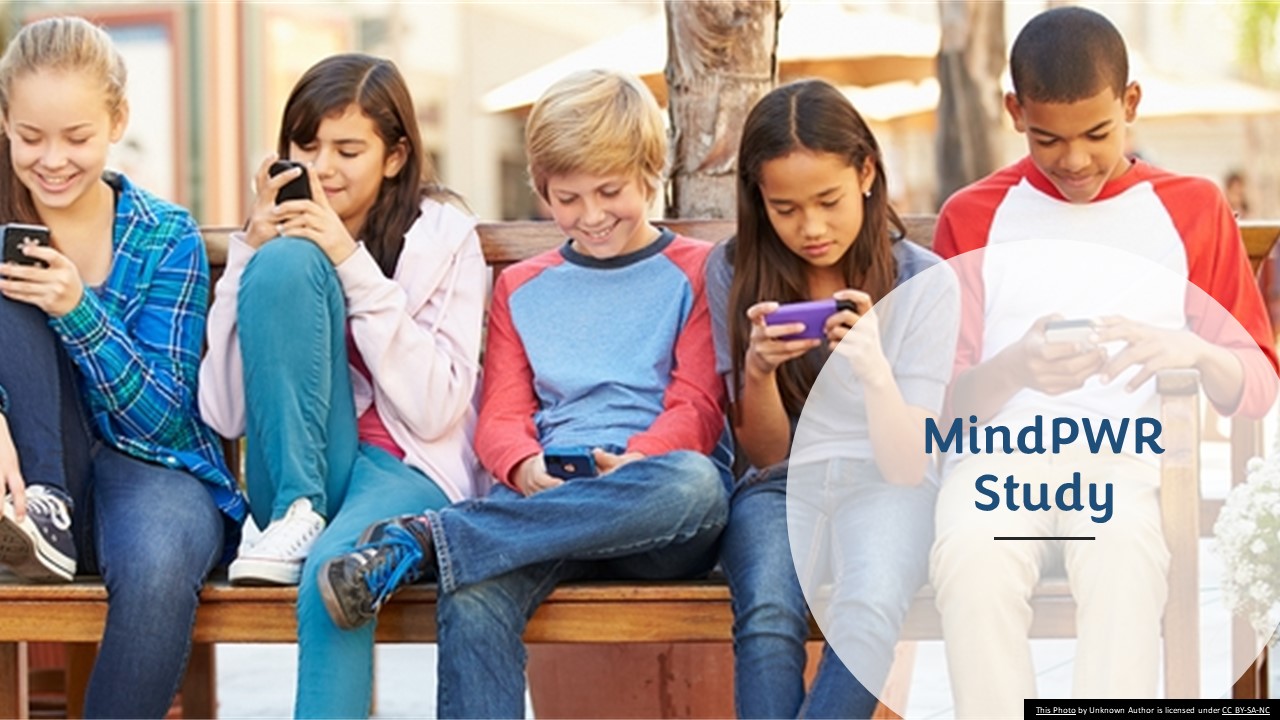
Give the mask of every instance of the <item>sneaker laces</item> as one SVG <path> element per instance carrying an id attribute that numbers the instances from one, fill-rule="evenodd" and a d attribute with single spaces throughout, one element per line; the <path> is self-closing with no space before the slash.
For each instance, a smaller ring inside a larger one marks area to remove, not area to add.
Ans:
<path id="1" fill-rule="evenodd" d="M 283 556 L 288 557 L 296 554 L 323 530 L 323 523 L 314 521 L 320 516 L 301 508 L 296 514 L 292 505 L 290 511 L 281 519 L 270 524 L 259 540 L 252 548 L 252 555 Z"/>
<path id="2" fill-rule="evenodd" d="M 63 499 L 39 485 L 28 487 L 26 498 L 28 513 L 34 512 L 49 517 L 54 526 L 60 530 L 66 531 L 72 522 L 67 510 L 66 504 Z"/>
<path id="3" fill-rule="evenodd" d="M 422 576 L 423 554 L 422 547 L 412 533 L 397 525 L 391 525 L 385 529 L 381 540 L 354 548 L 354 552 L 365 556 L 368 563 L 364 579 L 367 587 L 373 596 L 372 609 L 376 610 L 402 585 L 412 583 Z"/>

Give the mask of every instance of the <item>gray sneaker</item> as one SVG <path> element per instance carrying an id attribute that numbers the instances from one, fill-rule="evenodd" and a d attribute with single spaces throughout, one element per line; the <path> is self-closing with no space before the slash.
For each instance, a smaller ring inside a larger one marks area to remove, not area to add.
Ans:
<path id="1" fill-rule="evenodd" d="M 0 520 L 0 563 L 8 567 L 13 573 L 26 580 L 40 582 L 71 582 L 76 571 L 76 552 L 71 531 L 70 498 L 59 488 L 43 485 L 31 485 L 26 488 L 26 514 L 22 522 L 18 522 L 11 496 L 6 498 Z"/>
<path id="2" fill-rule="evenodd" d="M 435 571 L 435 554 L 428 521 L 421 515 L 394 518 L 371 525 L 362 536 L 362 542 L 350 552 L 331 559 L 322 566 L 318 574 L 318 588 L 330 617 L 338 627 L 350 630 L 372 621 L 383 604 L 397 591 Z"/>

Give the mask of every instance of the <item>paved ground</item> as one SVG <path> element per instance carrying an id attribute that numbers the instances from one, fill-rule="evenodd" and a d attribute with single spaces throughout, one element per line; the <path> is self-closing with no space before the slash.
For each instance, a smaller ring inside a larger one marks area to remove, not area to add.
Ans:
<path id="1" fill-rule="evenodd" d="M 296 683 L 296 645 L 221 645 L 217 651 L 219 699 L 219 717 L 224 718 L 268 718 L 291 717 Z M 434 645 L 383 645 L 378 647 L 375 662 L 377 693 L 375 718 L 426 718 L 435 716 L 436 653 Z"/>

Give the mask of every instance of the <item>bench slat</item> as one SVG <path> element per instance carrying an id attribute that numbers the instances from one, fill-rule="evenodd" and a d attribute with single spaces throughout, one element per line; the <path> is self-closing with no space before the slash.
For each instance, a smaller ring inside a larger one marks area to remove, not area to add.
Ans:
<path id="1" fill-rule="evenodd" d="M 642 583 L 601 582 L 563 585 L 554 591 L 531 620 L 524 638 L 530 643 L 695 642 L 731 641 L 732 618 L 727 584 L 715 581 L 694 582 Z M 101 584 L 85 579 L 66 585 L 21 585 L 11 580 L 0 583 L 0 642 L 27 641 L 95 642 L 100 639 L 106 612 L 106 592 Z M 194 637 L 198 643 L 287 643 L 296 642 L 295 587 L 233 587 L 219 581 L 210 583 L 202 590 Z M 377 635 L 380 642 L 435 642 L 435 587 L 423 584 L 402 591 L 381 611 Z M 1034 637 L 1070 637 L 1074 626 L 1074 608 L 1064 579 L 1049 579 L 1036 586 Z M 903 639 L 927 639 L 941 636 L 931 587 L 919 592 L 906 619 Z M 820 639 L 821 633 L 814 625 L 810 637 Z"/>

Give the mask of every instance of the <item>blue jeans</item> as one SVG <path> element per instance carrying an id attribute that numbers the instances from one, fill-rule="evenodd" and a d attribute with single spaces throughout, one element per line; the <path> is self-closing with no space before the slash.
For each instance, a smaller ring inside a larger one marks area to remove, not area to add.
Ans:
<path id="1" fill-rule="evenodd" d="M 169 709 L 185 671 L 200 588 L 223 550 L 224 521 L 205 485 L 192 475 L 136 459 L 105 445 L 91 428 L 79 391 L 75 369 L 39 309 L 0 297 L 0 324 L 6 336 L 0 346 L 0 382 L 11 397 L 7 419 L 27 484 L 45 484 L 62 488 L 73 498 L 72 519 L 80 574 L 100 573 L 110 598 L 104 633 L 85 699 L 85 717 L 163 717 Z"/>
<path id="2" fill-rule="evenodd" d="M 830 645 L 825 646 L 817 674 L 807 695 L 802 681 L 806 658 L 804 644 L 808 634 L 808 608 L 797 574 L 788 538 L 787 475 L 784 468 L 749 473 L 739 483 L 732 496 L 729 521 L 722 537 L 720 562 L 731 588 L 735 620 L 735 705 L 739 717 L 764 718 L 826 717 L 870 718 L 888 672 L 901 624 L 912 598 L 925 579 L 932 532 L 935 485 L 927 484 L 912 489 L 887 485 L 871 462 L 838 460 L 828 463 L 818 472 L 843 478 L 838 502 L 827 510 L 833 523 L 844 529 L 830 555 L 838 564 L 840 612 L 842 635 L 850 641 L 839 648 L 858 653 L 860 667 L 872 669 L 856 679 Z"/>
<path id="3" fill-rule="evenodd" d="M 337 628 L 324 608 L 315 579 L 325 560 L 350 551 L 367 525 L 390 516 L 443 507 L 449 498 L 425 475 L 378 448 L 359 441 L 346 344 L 346 310 L 343 292 L 332 264 L 313 242 L 281 237 L 264 245 L 245 268 L 237 298 L 238 328 L 248 397 L 246 475 L 251 510 L 260 528 L 281 517 L 292 501 L 305 496 L 329 522 L 304 564 L 298 602 L 299 668 L 295 713 L 298 717 L 360 717 L 368 715 L 372 693 L 374 624 L 350 631 Z"/>
<path id="4" fill-rule="evenodd" d="M 559 582 L 582 579 L 671 579 L 696 577 L 707 573 L 715 562 L 715 545 L 726 520 L 726 492 L 718 470 L 705 456 L 691 452 L 675 452 L 632 462 L 601 478 L 574 480 L 527 498 L 502 485 L 484 499 L 467 501 L 429 514 L 438 557 L 440 593 L 437 612 L 439 650 L 438 683 L 438 713 L 440 717 L 523 717 L 526 652 L 521 638 L 528 619 Z"/>

